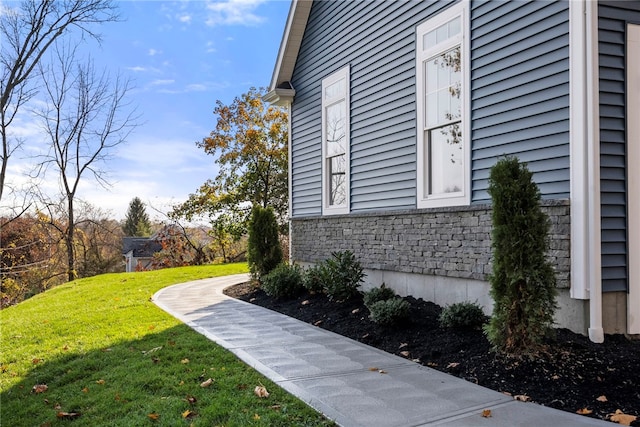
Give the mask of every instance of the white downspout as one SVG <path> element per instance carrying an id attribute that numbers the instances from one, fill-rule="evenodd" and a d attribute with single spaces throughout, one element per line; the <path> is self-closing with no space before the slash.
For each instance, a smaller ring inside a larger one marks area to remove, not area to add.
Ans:
<path id="1" fill-rule="evenodd" d="M 586 1 L 586 61 L 587 83 L 586 87 L 587 97 L 587 160 L 587 178 L 589 190 L 588 205 L 588 218 L 589 238 L 587 242 L 589 249 L 589 270 L 590 282 L 589 293 L 590 301 L 589 308 L 590 325 L 588 331 L 590 340 L 596 343 L 602 343 L 604 339 L 604 333 L 602 323 L 602 289 L 601 266 L 601 227 L 600 204 L 600 170 L 599 107 L 598 32 L 598 21 L 597 2 Z"/>
<path id="2" fill-rule="evenodd" d="M 599 113 L 597 31 L 597 3 L 583 0 L 569 1 L 570 67 L 570 121 L 571 243 L 571 282 L 570 295 L 572 299 L 589 300 L 589 322 L 588 333 L 591 340 L 595 342 L 603 342 L 604 337 L 602 325 L 600 199 L 599 164 Z"/>

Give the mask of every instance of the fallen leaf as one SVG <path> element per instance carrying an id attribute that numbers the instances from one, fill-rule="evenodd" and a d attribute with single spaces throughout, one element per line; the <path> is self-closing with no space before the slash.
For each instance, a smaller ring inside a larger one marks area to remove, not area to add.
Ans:
<path id="1" fill-rule="evenodd" d="M 600 402 L 606 402 L 609 400 L 605 397 L 607 396 L 602 395 L 600 396 L 596 399 L 596 400 Z"/>
<path id="2" fill-rule="evenodd" d="M 187 364 L 189 363 L 189 359 L 187 358 L 183 359 L 181 361 L 182 364 Z"/>
<path id="3" fill-rule="evenodd" d="M 256 412 L 253 417 L 253 419 L 257 421 L 258 420 L 260 420 L 260 417 Z"/>
<path id="4" fill-rule="evenodd" d="M 381 369 L 377 371 L 380 373 L 381 374 L 387 374 L 387 371 Z"/>
<path id="5" fill-rule="evenodd" d="M 551 378 L 554 380 L 558 380 L 560 377 L 557 375 L 553 375 Z"/>
<path id="6" fill-rule="evenodd" d="M 32 362 L 34 365 L 40 363 L 42 360 L 43 359 L 35 358 L 31 360 L 33 361 Z"/>
<path id="7" fill-rule="evenodd" d="M 351 313 L 353 314 L 356 314 L 360 312 L 360 308 L 357 308 L 353 310 L 352 311 Z"/>
<path id="8" fill-rule="evenodd" d="M 186 401 L 191 404 L 195 404 L 197 401 L 197 400 L 194 396 L 188 395 L 187 394 Z"/>
<path id="9" fill-rule="evenodd" d="M 408 346 L 408 343 L 401 343 L 399 347 L 400 349 Z"/>
<path id="10" fill-rule="evenodd" d="M 361 338 L 361 339 L 365 339 L 369 337 L 370 334 L 368 333 L 366 334 L 364 334 Z"/>
<path id="11" fill-rule="evenodd" d="M 49 404 L 49 400 L 48 399 L 44 399 L 44 403 L 48 405 Z"/>
<path id="12" fill-rule="evenodd" d="M 44 384 L 38 384 L 33 386 L 32 391 L 33 393 L 38 394 L 45 392 L 48 388 L 48 386 Z"/>
<path id="13" fill-rule="evenodd" d="M 64 345 L 62 349 L 65 351 L 67 351 L 69 349 L 68 345 Z"/>
<path id="14" fill-rule="evenodd" d="M 409 357 L 410 353 L 409 351 L 401 351 L 400 354 L 401 355 L 405 357 Z"/>
<path id="15" fill-rule="evenodd" d="M 277 405 L 273 405 L 269 407 L 270 409 L 275 410 L 279 410 L 281 409 L 281 405 L 275 404 Z"/>
<path id="16" fill-rule="evenodd" d="M 105 380 L 101 379 L 99 380 L 98 381 L 97 379 L 96 384 L 102 385 L 105 384 Z"/>
<path id="17" fill-rule="evenodd" d="M 447 365 L 447 369 L 456 368 L 461 363 L 456 362 L 452 362 Z"/>
<path id="18" fill-rule="evenodd" d="M 182 413 L 182 417 L 185 419 L 191 418 L 195 416 L 195 413 L 190 410 L 186 410 Z"/>
<path id="19" fill-rule="evenodd" d="M 158 414 L 154 412 L 147 415 L 149 419 L 155 421 L 159 419 L 159 414 Z"/>
<path id="20" fill-rule="evenodd" d="M 369 367 L 369 369 L 368 367 L 369 371 L 377 371 L 380 369 L 376 367 Z"/>
<path id="21" fill-rule="evenodd" d="M 78 417 L 81 415 L 80 413 L 72 412 L 71 413 L 67 412 L 59 412 L 55 415 L 60 419 L 73 419 Z"/>
<path id="22" fill-rule="evenodd" d="M 159 363 L 160 359 L 156 357 L 153 357 L 152 360 L 153 363 L 155 364 Z"/>
<path id="23" fill-rule="evenodd" d="M 588 415 L 592 413 L 593 411 L 587 408 L 582 408 L 578 410 L 577 409 L 576 413 L 582 415 Z"/>
<path id="24" fill-rule="evenodd" d="M 142 354 L 145 355 L 153 353 L 158 351 L 162 349 L 162 346 L 160 346 L 151 349 L 147 351 L 142 351 Z"/>
<path id="25" fill-rule="evenodd" d="M 84 393 L 88 393 L 89 391 L 90 390 L 86 387 L 82 389 L 83 394 Z"/>
<path id="26" fill-rule="evenodd" d="M 324 322 L 321 320 L 317 320 L 319 321 L 314 322 L 314 326 L 318 326 Z"/>
<path id="27" fill-rule="evenodd" d="M 261 398 L 265 398 L 269 397 L 269 393 L 265 387 L 263 386 L 256 386 L 254 390 L 254 394 Z"/>
<path id="28" fill-rule="evenodd" d="M 486 409 L 482 411 L 481 416 L 485 418 L 488 418 L 492 416 L 491 411 L 490 409 Z"/>
<path id="29" fill-rule="evenodd" d="M 526 395 L 515 395 L 514 398 L 516 400 L 524 402 L 528 402 L 530 399 L 530 397 Z"/>
<path id="30" fill-rule="evenodd" d="M 620 409 L 616 410 L 614 414 L 609 414 L 609 420 L 625 426 L 630 426 L 632 422 L 634 422 L 637 418 L 636 416 L 625 414 L 620 410 L 618 410 Z"/>
<path id="31" fill-rule="evenodd" d="M 150 330 L 154 330 L 155 329 L 155 325 L 150 325 L 148 329 Z"/>
<path id="32" fill-rule="evenodd" d="M 181 386 L 184 385 L 184 381 L 180 381 L 179 385 Z"/>
<path id="33" fill-rule="evenodd" d="M 213 379 L 211 378 L 208 379 L 200 384 L 201 387 L 204 388 L 208 387 L 213 383 Z"/>
<path id="34" fill-rule="evenodd" d="M 307 305 L 311 302 L 308 300 L 304 300 L 301 304 L 301 305 L 305 306 L 303 305 Z"/>

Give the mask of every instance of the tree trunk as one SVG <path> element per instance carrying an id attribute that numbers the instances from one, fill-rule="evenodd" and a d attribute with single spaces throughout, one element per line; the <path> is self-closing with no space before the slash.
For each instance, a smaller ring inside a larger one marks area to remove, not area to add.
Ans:
<path id="1" fill-rule="evenodd" d="M 75 258 L 74 243 L 75 231 L 74 214 L 73 195 L 68 195 L 68 226 L 65 241 L 66 241 L 66 245 L 68 261 L 68 280 L 71 281 L 75 280 L 77 275 L 75 269 Z"/>

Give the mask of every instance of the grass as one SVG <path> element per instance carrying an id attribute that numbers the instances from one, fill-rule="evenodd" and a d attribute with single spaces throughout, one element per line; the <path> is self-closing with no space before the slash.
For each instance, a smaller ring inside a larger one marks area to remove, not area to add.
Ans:
<path id="1" fill-rule="evenodd" d="M 53 426 L 64 425 L 117 426 L 241 426 L 259 425 L 278 426 L 329 424 L 322 416 L 237 359 L 234 355 L 189 328 L 148 301 L 156 291 L 169 285 L 198 279 L 247 272 L 246 264 L 225 265 L 178 268 L 148 272 L 112 274 L 77 280 L 50 290 L 0 312 L 0 424 L 8 426 Z M 260 398 L 254 394 L 254 387 L 264 385 L 271 395 L 267 398 Z M 210 378 L 214 381 L 209 387 L 201 388 L 201 383 Z M 46 385 L 46 391 L 38 390 L 37 385 Z"/>

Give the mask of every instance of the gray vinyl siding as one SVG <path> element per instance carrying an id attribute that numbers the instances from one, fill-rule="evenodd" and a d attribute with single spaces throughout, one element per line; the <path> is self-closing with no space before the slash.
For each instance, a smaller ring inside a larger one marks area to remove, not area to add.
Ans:
<path id="1" fill-rule="evenodd" d="M 291 82 L 297 93 L 292 106 L 292 214 L 294 218 L 322 214 L 321 187 L 321 80 L 347 65 L 350 65 L 350 163 L 351 213 L 416 207 L 416 115 L 415 80 L 415 27 L 434 13 L 456 2 L 395 2 L 318 1 L 313 4 Z"/>
<path id="2" fill-rule="evenodd" d="M 489 202 L 487 191 L 489 171 L 499 156 L 512 155 L 527 163 L 545 199 L 569 199 L 570 184 L 569 157 L 569 23 L 568 2 L 474 1 L 471 5 L 471 74 L 472 204 Z"/>
<path id="3" fill-rule="evenodd" d="M 626 80 L 626 64 L 625 54 L 626 22 L 640 23 L 640 2 L 599 2 L 598 32 L 600 95 L 600 165 L 601 187 L 602 267 L 603 291 L 626 291 L 628 278 L 627 259 L 626 151 L 626 102 L 625 98 Z"/>
<path id="4" fill-rule="evenodd" d="M 296 94 L 292 108 L 292 213 L 294 218 L 322 214 L 321 137 L 321 80 L 347 65 L 350 65 L 350 213 L 416 208 L 417 161 L 416 156 L 415 27 L 456 2 L 354 1 L 315 1 L 312 7 L 292 79 Z M 471 178 L 472 204 L 488 203 L 487 189 L 489 169 L 503 154 L 512 154 L 527 162 L 545 199 L 567 199 L 569 194 L 569 22 L 568 2 L 472 1 L 471 6 Z"/>

